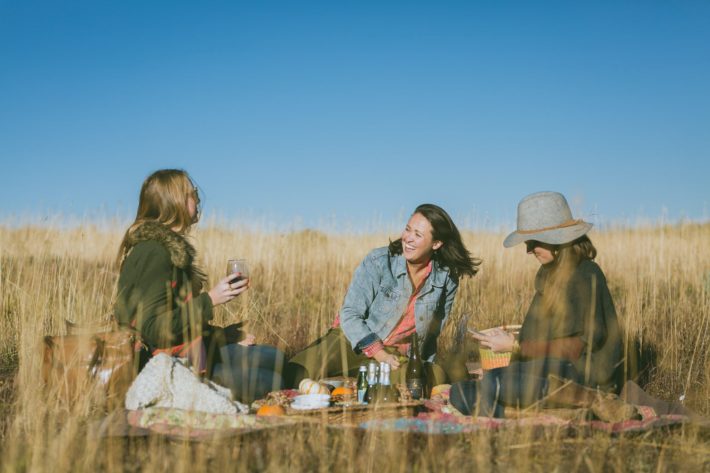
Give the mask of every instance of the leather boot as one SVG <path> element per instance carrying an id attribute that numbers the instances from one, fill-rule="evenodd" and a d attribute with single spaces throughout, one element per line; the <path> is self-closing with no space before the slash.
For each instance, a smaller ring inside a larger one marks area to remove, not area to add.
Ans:
<path id="1" fill-rule="evenodd" d="M 638 418 L 637 409 L 632 405 L 625 402 L 614 394 L 606 393 L 580 385 L 569 380 L 552 375 L 548 375 L 548 387 L 546 400 L 563 405 L 590 409 L 601 421 L 616 423 L 631 419 Z"/>

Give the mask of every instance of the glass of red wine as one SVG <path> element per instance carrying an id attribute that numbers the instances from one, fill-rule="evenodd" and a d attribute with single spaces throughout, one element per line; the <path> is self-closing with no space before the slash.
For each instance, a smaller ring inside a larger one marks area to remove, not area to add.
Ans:
<path id="1" fill-rule="evenodd" d="M 234 258 L 228 260 L 226 274 L 228 276 L 233 275 L 236 273 L 240 273 L 239 275 L 234 277 L 229 283 L 235 283 L 243 279 L 249 279 L 249 271 L 246 259 L 240 259 Z"/>

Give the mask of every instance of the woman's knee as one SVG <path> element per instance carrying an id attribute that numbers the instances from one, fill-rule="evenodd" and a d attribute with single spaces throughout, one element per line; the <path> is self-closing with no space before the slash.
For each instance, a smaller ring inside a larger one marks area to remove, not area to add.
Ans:
<path id="1" fill-rule="evenodd" d="M 222 363 L 235 367 L 237 369 L 250 369 L 257 368 L 266 369 L 281 372 L 285 363 L 285 356 L 282 351 L 272 346 L 266 345 L 260 345 L 244 346 L 237 344 L 229 344 L 221 349 Z"/>
<path id="2" fill-rule="evenodd" d="M 463 414 L 467 415 L 471 415 L 475 412 L 478 394 L 477 383 L 472 380 L 467 380 L 453 383 L 450 390 L 449 400 L 450 404 Z"/>
<path id="3" fill-rule="evenodd" d="M 283 373 L 283 383 L 285 388 L 289 388 L 296 389 L 302 380 L 309 377 L 308 371 L 301 365 L 297 363 L 288 362 L 285 366 Z"/>

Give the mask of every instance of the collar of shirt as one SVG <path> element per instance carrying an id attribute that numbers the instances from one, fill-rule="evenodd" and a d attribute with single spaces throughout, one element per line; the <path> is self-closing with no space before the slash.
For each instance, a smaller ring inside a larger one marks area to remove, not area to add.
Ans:
<path id="1" fill-rule="evenodd" d="M 430 262 L 431 266 L 431 271 L 427 278 L 426 278 L 424 286 L 420 289 L 420 293 L 423 294 L 429 291 L 431 287 L 441 287 L 445 286 L 448 271 L 441 266 L 437 261 L 432 259 Z M 392 265 L 392 273 L 397 279 L 407 275 L 407 271 L 406 260 L 402 254 L 395 255 L 395 259 Z"/>

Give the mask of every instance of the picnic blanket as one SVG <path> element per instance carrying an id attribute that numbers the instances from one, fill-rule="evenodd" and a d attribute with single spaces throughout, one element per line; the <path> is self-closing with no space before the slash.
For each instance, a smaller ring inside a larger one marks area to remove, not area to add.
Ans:
<path id="1" fill-rule="evenodd" d="M 642 417 L 640 420 L 629 420 L 617 423 L 608 423 L 594 420 L 590 421 L 571 418 L 567 419 L 562 417 L 541 413 L 534 416 L 522 417 L 515 419 L 498 419 L 494 418 L 462 416 L 441 412 L 421 413 L 415 418 L 383 419 L 372 420 L 360 424 L 360 428 L 366 430 L 389 431 L 431 434 L 458 434 L 474 432 L 482 430 L 497 430 L 506 428 L 529 427 L 547 427 L 568 428 L 576 430 L 587 429 L 615 434 L 625 432 L 645 431 L 664 426 L 680 425 L 689 421 L 688 416 L 676 415 L 658 415 L 652 408 L 645 406 L 638 406 Z"/>
<path id="2" fill-rule="evenodd" d="M 169 408 L 148 408 L 136 410 L 117 410 L 93 425 L 94 436 L 102 438 L 111 437 L 146 437 L 152 435 L 160 435 L 172 439 L 201 441 L 210 440 L 216 437 L 228 437 L 303 423 L 304 419 L 294 419 L 286 417 L 263 417 L 246 414 L 220 414 Z"/>
<path id="3" fill-rule="evenodd" d="M 430 412 L 422 413 L 413 418 L 385 419 L 375 419 L 360 424 L 360 429 L 386 431 L 409 432 L 429 434 L 455 434 L 479 431 L 483 429 L 492 430 L 519 427 L 550 427 L 567 428 L 578 431 L 586 429 L 606 432 L 612 434 L 647 431 L 657 428 L 692 423 L 710 428 L 710 421 L 693 413 L 680 404 L 660 400 L 653 397 L 632 381 L 627 381 L 619 397 L 636 406 L 641 418 L 614 423 L 597 420 L 589 420 L 587 409 L 542 409 L 528 413 L 512 409 L 509 413 L 506 409 L 506 417 L 514 417 L 502 419 L 463 416 L 447 402 L 448 395 L 424 403 Z"/>
<path id="4" fill-rule="evenodd" d="M 572 432 L 601 431 L 611 434 L 646 431 L 657 428 L 679 425 L 692 422 L 709 427 L 707 419 L 699 418 L 679 404 L 656 400 L 633 383 L 627 384 L 622 392 L 623 399 L 636 405 L 641 418 L 615 423 L 592 420 L 587 409 L 568 409 L 506 410 L 506 419 L 464 416 L 448 403 L 448 393 L 446 389 L 437 390 L 437 394 L 423 403 L 424 412 L 405 417 L 383 416 L 353 423 L 335 421 L 332 415 L 263 417 L 242 413 L 246 407 L 233 404 L 224 398 L 213 398 L 209 406 L 204 405 L 205 399 L 195 404 L 195 395 L 183 396 L 168 387 L 177 379 L 176 374 L 185 369 L 184 378 L 196 385 L 190 389 L 205 394 L 222 397 L 222 393 L 213 387 L 190 377 L 186 368 L 173 360 L 161 360 L 161 376 L 150 375 L 150 389 L 141 388 L 140 402 L 127 402 L 128 410 L 115 412 L 97 426 L 98 436 L 142 436 L 157 434 L 175 438 L 194 440 L 206 440 L 219 436 L 231 436 L 268 429 L 307 423 L 325 423 L 330 427 L 353 427 L 368 431 L 383 431 L 440 435 L 523 427 L 568 429 Z M 298 392 L 292 389 L 270 393 L 266 399 L 254 402 L 251 407 L 252 413 L 265 403 L 287 406 Z M 223 403 L 228 408 L 220 412 Z M 186 409 L 182 404 L 192 406 Z M 185 402 L 175 402 L 184 398 Z"/>

